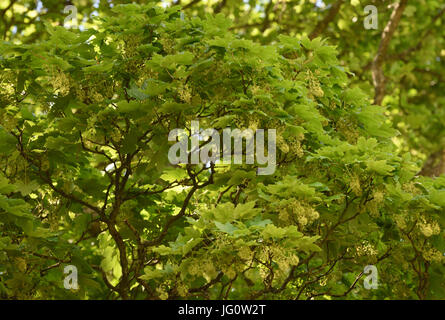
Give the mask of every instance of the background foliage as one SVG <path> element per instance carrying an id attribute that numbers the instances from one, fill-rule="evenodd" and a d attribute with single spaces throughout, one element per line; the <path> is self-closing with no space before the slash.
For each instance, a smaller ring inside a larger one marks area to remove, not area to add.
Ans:
<path id="1" fill-rule="evenodd" d="M 444 255 L 445 251 L 444 217 L 445 199 L 444 122 L 443 71 L 443 4 L 439 1 L 293 1 L 193 1 L 189 2 L 141 1 L 141 5 L 124 1 L 0 1 L 1 32 L 4 40 L 0 46 L 0 171 L 0 296 L 7 299 L 445 299 Z M 277 128 L 277 171 L 272 176 L 256 176 L 256 165 L 169 165 L 167 133 L 174 128 L 187 128 L 197 118 L 202 128 Z M 63 288 L 63 266 L 74 265 L 79 269 L 79 290 L 68 290 Z M 374 4 L 380 9 L 378 30 L 363 29 L 364 6 Z M 376 265 L 380 282 L 377 290 L 363 289 L 364 266 Z M 64 29 L 64 5 L 75 4 L 81 29 Z"/>

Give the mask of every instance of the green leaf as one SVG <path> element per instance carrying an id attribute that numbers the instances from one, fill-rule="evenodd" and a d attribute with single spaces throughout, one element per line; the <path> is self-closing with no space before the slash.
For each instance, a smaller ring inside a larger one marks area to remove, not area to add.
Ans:
<path id="1" fill-rule="evenodd" d="M 224 223 L 224 224 L 217 221 L 214 221 L 214 223 L 218 229 L 219 230 L 225 233 L 227 233 L 231 235 L 237 230 L 237 228 L 233 226 L 230 222 Z"/>
<path id="2" fill-rule="evenodd" d="M 367 160 L 366 163 L 368 171 L 378 173 L 378 174 L 386 176 L 391 174 L 391 173 L 394 169 L 395 168 L 387 164 L 386 160 Z"/>

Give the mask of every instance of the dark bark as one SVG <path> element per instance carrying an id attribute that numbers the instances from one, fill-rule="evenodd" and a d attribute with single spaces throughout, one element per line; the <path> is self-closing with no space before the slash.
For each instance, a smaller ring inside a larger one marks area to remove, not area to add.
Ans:
<path id="1" fill-rule="evenodd" d="M 392 38 L 396 30 L 408 2 L 408 0 L 401 0 L 399 3 L 395 4 L 394 9 L 388 22 L 382 34 L 380 44 L 376 55 L 374 58 L 372 65 L 372 75 L 374 87 L 375 89 L 374 104 L 380 105 L 385 95 L 386 79 L 383 72 L 383 67 L 389 45 Z"/>
<path id="2" fill-rule="evenodd" d="M 445 173 L 445 149 L 441 149 L 431 154 L 425 162 L 423 167 L 421 171 L 420 170 L 419 175 L 433 177 L 441 176 L 440 175 Z"/>
<path id="3" fill-rule="evenodd" d="M 339 0 L 333 4 L 328 13 L 315 27 L 313 31 L 310 33 L 309 37 L 311 40 L 317 37 L 325 31 L 331 21 L 333 21 L 336 16 L 338 13 L 344 1 L 345 0 Z"/>

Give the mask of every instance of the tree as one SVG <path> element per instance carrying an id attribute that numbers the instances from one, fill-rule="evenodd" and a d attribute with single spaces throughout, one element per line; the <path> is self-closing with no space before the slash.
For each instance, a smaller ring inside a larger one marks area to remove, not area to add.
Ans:
<path id="1" fill-rule="evenodd" d="M 311 39 L 320 35 L 339 48 L 340 65 L 346 66 L 357 76 L 351 80 L 370 95 L 375 97 L 375 103 L 386 105 L 395 127 L 403 134 L 397 139 L 401 149 L 411 153 L 414 159 L 421 166 L 420 175 L 437 176 L 445 172 L 445 147 L 443 117 L 443 42 L 444 36 L 442 24 L 444 18 L 445 8 L 441 2 L 436 0 L 408 1 L 393 1 L 327 0 L 323 1 L 291 0 L 269 0 L 229 1 L 164 0 L 156 2 L 163 4 L 181 4 L 186 12 L 196 15 L 223 13 L 233 19 L 232 31 L 265 44 L 275 41 L 280 33 L 300 37 L 307 34 Z M 77 0 L 63 2 L 57 1 L 5 1 L 0 4 L 0 19 L 4 23 L 0 30 L 5 40 L 31 42 L 48 37 L 43 22 L 48 21 L 62 25 L 67 15 L 63 13 L 63 6 L 72 5 L 76 6 L 78 19 L 87 28 L 94 25 L 92 19 L 95 14 L 107 14 L 114 5 L 131 2 L 126 0 L 93 1 Z M 378 29 L 366 31 L 363 25 L 367 14 L 364 10 L 367 5 L 374 5 L 378 13 Z"/>
<path id="2" fill-rule="evenodd" d="M 145 5 L 127 4 L 104 10 L 94 27 L 80 32 L 47 23 L 43 40 L 27 43 L 5 42 L 0 46 L 2 75 L 0 146 L 1 163 L 0 188 L 0 294 L 5 298 L 172 299 L 176 298 L 245 299 L 269 298 L 290 299 L 444 298 L 444 239 L 445 176 L 434 179 L 416 176 L 420 169 L 410 153 L 402 151 L 393 141 L 397 134 L 384 106 L 373 104 L 373 96 L 340 60 L 336 48 L 317 36 L 330 26 L 322 18 L 310 36 L 278 35 L 272 40 L 251 35 L 238 36 L 237 25 L 221 13 L 203 18 L 185 14 L 179 6 L 164 7 L 154 2 Z M 201 128 L 277 129 L 276 173 L 269 175 L 257 175 L 258 164 L 225 164 L 218 162 L 173 165 L 168 161 L 169 131 L 179 127 L 190 131 L 193 120 L 199 120 Z M 69 264 L 78 268 L 79 289 L 65 290 L 63 269 Z M 364 267 L 377 266 L 379 287 L 375 290 L 363 289 Z M 273 19 L 266 15 L 261 25 L 264 32 Z M 230 10 L 224 0 L 214 11 Z M 377 58 L 371 67 L 384 68 Z M 183 10 L 194 11 L 193 1 Z"/>

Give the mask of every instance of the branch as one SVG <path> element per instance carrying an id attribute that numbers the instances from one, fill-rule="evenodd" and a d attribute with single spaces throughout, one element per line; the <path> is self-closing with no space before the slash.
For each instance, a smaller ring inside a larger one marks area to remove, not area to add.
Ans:
<path id="1" fill-rule="evenodd" d="M 331 21 L 335 18 L 339 11 L 344 1 L 345 0 L 338 0 L 337 2 L 333 4 L 331 8 L 329 10 L 328 14 L 320 21 L 318 23 L 310 34 L 309 37 L 311 40 L 317 37 L 324 32 L 327 27 Z"/>
<path id="2" fill-rule="evenodd" d="M 8 6 L 1 10 L 0 11 L 0 17 L 2 17 L 3 18 L 6 12 L 7 11 L 18 1 L 16 0 L 12 0 L 8 5 Z"/>
<path id="3" fill-rule="evenodd" d="M 184 6 L 183 5 L 183 9 L 187 9 L 191 7 L 200 2 L 200 0 L 195 0 L 191 1 L 191 2 Z"/>
<path id="4" fill-rule="evenodd" d="M 208 185 L 213 183 L 214 168 L 214 164 L 211 162 L 211 174 L 208 180 L 200 185 L 196 183 L 189 192 L 186 197 L 179 213 L 175 215 L 170 217 L 165 224 L 159 236 L 154 240 L 142 242 L 145 247 L 154 246 L 160 244 L 164 238 L 166 236 L 171 225 L 179 219 L 184 216 L 189 203 L 194 193 L 199 189 L 203 188 Z"/>
<path id="5" fill-rule="evenodd" d="M 221 280 L 223 275 L 225 275 L 221 272 L 219 272 L 217 276 L 215 278 L 208 282 L 204 285 L 200 287 L 196 288 L 189 289 L 189 293 L 194 293 L 203 291 L 207 290 L 207 289 Z"/>
<path id="6" fill-rule="evenodd" d="M 380 44 L 376 55 L 372 63 L 372 72 L 373 84 L 375 88 L 374 104 L 380 105 L 384 97 L 385 93 L 386 79 L 384 75 L 382 67 L 385 59 L 390 42 L 400 21 L 407 4 L 408 0 L 401 0 L 399 3 L 395 4 L 394 9 L 388 22 L 382 34 Z"/>
<path id="7" fill-rule="evenodd" d="M 271 22 L 270 19 L 269 15 L 271 10 L 272 10 L 273 4 L 273 0 L 270 0 L 268 4 L 265 9 L 265 17 L 262 23 L 261 32 L 264 32 L 269 26 Z"/>
<path id="8" fill-rule="evenodd" d="M 223 1 L 219 2 L 214 11 L 214 14 L 220 13 L 225 6 L 227 2 L 227 0 L 221 0 Z"/>

